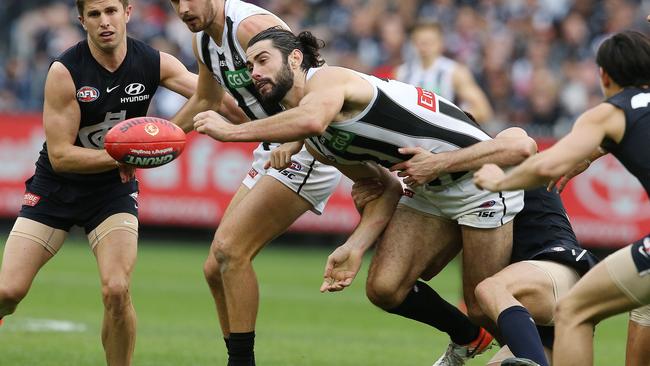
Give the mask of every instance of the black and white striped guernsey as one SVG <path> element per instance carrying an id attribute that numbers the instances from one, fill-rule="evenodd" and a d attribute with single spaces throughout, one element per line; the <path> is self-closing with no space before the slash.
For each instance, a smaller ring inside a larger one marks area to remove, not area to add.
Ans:
<path id="1" fill-rule="evenodd" d="M 226 0 L 225 5 L 225 23 L 222 38 L 222 44 L 218 45 L 208 34 L 203 31 L 199 32 L 195 35 L 197 43 L 200 61 L 206 65 L 212 72 L 214 78 L 229 93 L 237 100 L 238 104 L 250 119 L 257 119 L 264 118 L 282 111 L 281 105 L 265 103 L 260 99 L 260 95 L 253 85 L 252 79 L 246 65 L 246 57 L 244 48 L 237 39 L 237 30 L 241 22 L 250 16 L 262 14 L 275 16 L 268 11 L 255 5 L 238 0 Z M 278 22 L 284 23 L 278 18 Z"/>
<path id="2" fill-rule="evenodd" d="M 374 86 L 374 97 L 365 109 L 355 117 L 346 121 L 332 123 L 322 135 L 309 138 L 307 143 L 327 158 L 338 163 L 348 165 L 366 161 L 372 161 L 387 167 L 411 158 L 398 152 L 399 147 L 421 147 L 434 153 L 448 152 L 469 146 L 478 142 L 492 138 L 467 117 L 462 110 L 449 101 L 430 91 L 394 80 L 386 80 L 363 74 L 357 73 Z M 468 172 L 459 172 L 452 175 L 443 175 L 431 184 L 447 184 Z M 321 68 L 313 68 L 308 71 L 308 79 Z"/>

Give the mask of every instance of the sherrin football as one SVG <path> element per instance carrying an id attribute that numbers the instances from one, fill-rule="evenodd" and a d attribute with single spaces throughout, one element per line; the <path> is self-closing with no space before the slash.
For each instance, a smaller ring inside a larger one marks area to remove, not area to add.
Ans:
<path id="1" fill-rule="evenodd" d="M 119 122 L 107 132 L 104 139 L 104 146 L 109 155 L 121 163 L 133 165 L 139 168 L 153 168 L 169 163 L 179 156 L 183 150 L 186 140 L 186 136 L 182 129 L 171 122 L 164 119 L 153 117 L 136 117 Z"/>

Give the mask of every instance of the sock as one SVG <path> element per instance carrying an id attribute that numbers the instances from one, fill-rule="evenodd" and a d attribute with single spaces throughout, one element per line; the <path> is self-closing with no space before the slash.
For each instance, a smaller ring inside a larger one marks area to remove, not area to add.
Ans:
<path id="1" fill-rule="evenodd" d="M 227 366 L 255 366 L 254 355 L 254 343 L 255 331 L 251 332 L 243 333 L 231 333 L 227 341 L 228 353 L 229 357 Z"/>
<path id="2" fill-rule="evenodd" d="M 503 338 L 513 354 L 517 357 L 526 358 L 535 362 L 542 366 L 548 366 L 548 362 L 546 359 L 540 337 L 535 324 L 530 314 L 527 309 L 521 306 L 512 306 L 502 311 L 499 315 L 497 323 Z"/>
<path id="3" fill-rule="evenodd" d="M 465 345 L 475 340 L 478 336 L 480 328 L 472 323 L 467 316 L 455 307 L 446 301 L 434 290 L 422 281 L 417 281 L 413 288 L 408 294 L 402 303 L 394 309 L 388 310 L 389 313 L 395 314 L 427 324 L 435 328 L 448 334 L 453 342 L 460 345 Z"/>

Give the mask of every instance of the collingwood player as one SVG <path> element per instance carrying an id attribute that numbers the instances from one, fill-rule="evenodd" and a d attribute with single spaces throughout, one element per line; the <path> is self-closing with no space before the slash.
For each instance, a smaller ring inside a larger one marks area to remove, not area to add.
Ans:
<path id="1" fill-rule="evenodd" d="M 411 43 L 415 51 L 415 55 L 397 68 L 395 72 L 395 78 L 400 81 L 432 91 L 446 99 L 455 103 L 473 115 L 480 124 L 489 121 L 492 116 L 492 110 L 487 97 L 477 84 L 469 68 L 443 55 L 444 47 L 444 37 L 440 24 L 432 22 L 422 22 L 416 24 L 411 31 L 410 36 Z"/>
<path id="2" fill-rule="evenodd" d="M 287 230 L 290 225 L 304 213 L 310 211 L 321 214 L 328 199 L 338 185 L 340 174 L 336 169 L 318 162 L 304 149 L 295 151 L 296 144 L 279 145 L 263 142 L 254 152 L 253 165 L 227 208 L 215 234 L 204 268 L 205 276 L 216 304 L 221 328 L 229 355 L 229 365 L 254 365 L 254 333 L 259 301 L 259 290 L 252 262 L 257 253 L 271 240 Z M 196 93 L 173 120 L 186 128 L 192 126 L 193 118 L 197 113 L 215 109 L 225 95 L 232 95 L 250 120 L 262 118 L 281 112 L 282 108 L 275 100 L 263 100 L 254 85 L 246 65 L 245 48 L 252 36 L 272 26 L 288 27 L 283 21 L 266 10 L 239 0 L 170 0 L 180 18 L 195 35 L 193 45 L 199 68 L 199 79 Z M 267 169 L 272 150 L 286 149 L 286 156 L 291 157 L 291 164 L 283 170 Z"/>
<path id="3" fill-rule="evenodd" d="M 629 31 L 614 34 L 604 41 L 598 49 L 596 61 L 600 69 L 600 81 L 606 100 L 595 107 L 583 113 L 577 120 L 571 132 L 550 148 L 528 159 L 506 174 L 496 165 L 487 165 L 475 173 L 474 179 L 477 184 L 492 191 L 533 187 L 557 180 L 594 155 L 594 151 L 601 147 L 615 156 L 640 182 L 650 195 L 650 148 L 648 144 L 650 133 L 650 39 L 641 33 Z M 647 236 L 609 256 L 581 279 L 560 302 L 556 311 L 556 334 L 553 361 L 553 365 L 593 365 L 593 333 L 595 325 L 601 320 L 615 314 L 634 309 L 650 302 L 650 236 Z M 645 316 L 637 311 L 639 317 Z"/>
<path id="4" fill-rule="evenodd" d="M 410 158 L 397 150 L 402 146 L 418 146 L 434 152 L 452 151 L 491 139 L 456 106 L 431 92 L 396 81 L 387 81 L 339 67 L 322 66 L 318 51 L 323 45 L 307 31 L 297 36 L 285 29 L 273 28 L 262 32 L 249 41 L 247 59 L 255 87 L 264 97 L 280 100 L 286 111 L 270 117 L 240 125 L 230 125 L 213 112 L 205 112 L 195 116 L 195 130 L 222 141 L 292 141 L 305 138 L 312 154 L 350 175 L 372 168 L 381 172 L 386 168 Z M 425 295 L 432 290 L 423 283 L 414 289 L 417 279 L 436 275 L 462 248 L 464 252 L 463 290 L 470 316 L 479 324 L 489 326 L 489 321 L 483 316 L 474 296 L 474 289 L 480 281 L 502 269 L 509 262 L 512 242 L 512 218 L 523 206 L 522 191 L 489 194 L 474 187 L 469 171 L 440 175 L 429 184 L 414 189 L 401 199 L 378 244 L 368 275 L 367 295 L 374 304 L 387 311 L 424 322 L 439 320 L 437 312 L 427 308 Z M 378 204 L 373 201 L 364 208 L 360 225 L 345 244 L 336 249 L 329 257 L 322 291 L 337 291 L 349 286 L 359 269 L 362 255 L 383 230 L 378 221 L 372 225 L 372 235 L 358 233 L 365 230 Z M 478 334 L 469 332 L 456 341 L 467 345 L 478 339 L 488 340 L 483 331 Z"/>
<path id="5" fill-rule="evenodd" d="M 3 262 L 0 271 L 0 318 L 15 311 L 18 304 L 26 295 L 37 273 L 60 249 L 72 225 L 84 227 L 98 264 L 104 307 L 102 338 L 108 365 L 130 365 L 135 342 L 136 318 L 129 293 L 130 279 L 136 259 L 138 229 L 137 208 L 137 182 L 134 178 L 134 168 L 118 164 L 103 149 L 103 136 L 112 126 L 125 119 L 146 115 L 151 98 L 160 84 L 186 97 L 193 93 L 196 79 L 178 60 L 166 53 L 157 51 L 140 41 L 127 37 L 126 28 L 132 9 L 128 0 L 76 0 L 79 17 L 88 38 L 61 54 L 51 65 L 45 82 L 43 118 L 46 139 L 36 164 L 35 174 L 27 181 L 22 207 L 5 245 Z"/>

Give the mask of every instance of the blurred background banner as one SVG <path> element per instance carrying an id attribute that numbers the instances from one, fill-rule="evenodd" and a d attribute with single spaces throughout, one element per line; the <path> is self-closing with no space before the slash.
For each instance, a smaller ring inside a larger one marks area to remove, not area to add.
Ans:
<path id="1" fill-rule="evenodd" d="M 140 184 L 139 210 L 142 224 L 173 225 L 195 227 L 215 227 L 251 164 L 252 150 L 258 145 L 254 143 L 220 143 L 202 135 L 191 133 L 183 153 L 176 161 L 156 169 L 140 169 L 137 174 Z M 640 184 L 611 156 L 606 156 L 594 162 L 588 170 L 574 179 L 562 194 L 570 218 L 578 237 L 584 244 L 592 246 L 622 246 L 645 234 L 650 226 L 650 204 Z M 0 115 L 0 213 L 1 217 L 13 219 L 20 208 L 24 191 L 24 181 L 33 174 L 35 161 L 44 140 L 40 114 Z M 321 217 L 308 212 L 291 227 L 293 231 L 347 233 L 354 229 L 359 217 L 349 195 L 351 182 L 344 178 Z M 541 150 L 549 147 L 555 139 L 537 139 Z"/>

